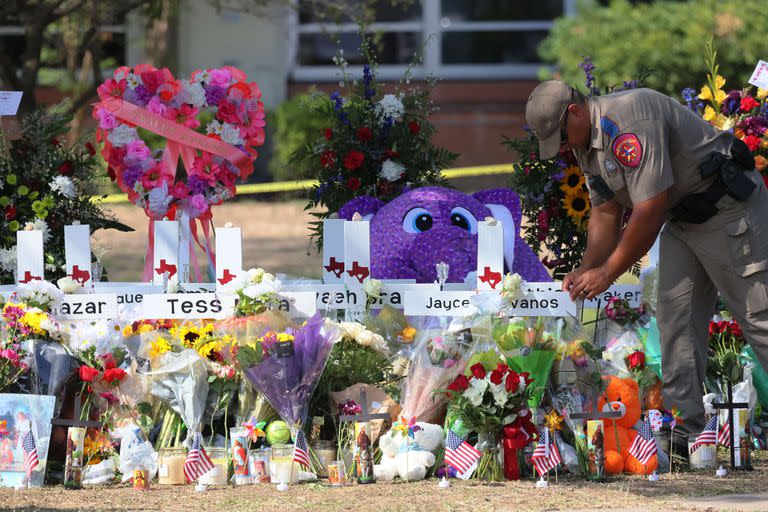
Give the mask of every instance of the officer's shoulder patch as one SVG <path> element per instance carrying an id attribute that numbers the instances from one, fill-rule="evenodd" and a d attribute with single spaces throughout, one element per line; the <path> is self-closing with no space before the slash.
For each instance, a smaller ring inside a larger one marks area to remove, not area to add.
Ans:
<path id="1" fill-rule="evenodd" d="M 620 132 L 618 125 L 611 119 L 608 117 L 604 116 L 600 118 L 601 129 L 610 139 L 614 139 Z"/>
<path id="2" fill-rule="evenodd" d="M 612 151 L 614 156 L 619 163 L 630 168 L 635 168 L 639 166 L 642 159 L 643 149 L 641 144 L 636 134 L 632 133 L 625 133 L 616 137 L 612 145 Z"/>

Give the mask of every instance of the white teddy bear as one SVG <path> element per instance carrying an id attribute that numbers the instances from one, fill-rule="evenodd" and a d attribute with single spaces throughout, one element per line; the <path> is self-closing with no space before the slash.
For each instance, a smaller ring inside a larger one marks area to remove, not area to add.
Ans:
<path id="1" fill-rule="evenodd" d="M 397 476 L 407 481 L 424 480 L 428 469 L 434 465 L 436 460 L 434 453 L 444 444 L 444 431 L 440 425 L 421 422 L 415 423 L 421 429 L 414 434 L 414 438 L 409 439 L 397 431 L 390 430 L 380 438 L 379 445 L 383 455 L 380 464 L 374 465 L 374 474 L 376 479 L 390 481 Z"/>

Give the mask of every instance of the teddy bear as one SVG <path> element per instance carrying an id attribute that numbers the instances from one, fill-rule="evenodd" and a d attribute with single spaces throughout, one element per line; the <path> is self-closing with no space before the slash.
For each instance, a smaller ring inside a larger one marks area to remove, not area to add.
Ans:
<path id="1" fill-rule="evenodd" d="M 494 189 L 481 191 L 471 195 L 442 187 L 423 187 L 407 191 L 386 204 L 372 196 L 358 196 L 341 207 L 338 214 L 341 219 L 351 220 L 356 213 L 370 222 L 371 263 L 371 277 L 379 279 L 414 279 L 420 283 L 433 283 L 436 279 L 436 264 L 443 262 L 449 264 L 447 282 L 463 282 L 468 274 L 477 270 L 478 223 L 490 216 L 501 222 L 503 233 L 503 248 L 506 271 L 519 274 L 524 280 L 531 282 L 552 281 L 551 277 L 535 253 L 519 235 L 522 216 L 518 194 L 509 189 Z"/>
<path id="2" fill-rule="evenodd" d="M 639 422 L 642 412 L 641 401 L 639 395 L 639 387 L 636 381 L 630 378 L 619 378 L 615 376 L 604 377 L 607 385 L 604 392 L 598 399 L 598 409 L 604 412 L 619 411 L 622 415 L 614 420 L 608 419 L 603 420 L 604 426 L 605 460 L 604 465 L 606 474 L 632 473 L 637 474 L 649 474 L 656 470 L 658 465 L 658 459 L 655 455 L 644 465 L 629 453 L 629 448 L 638 434 L 634 427 Z"/>
<path id="3" fill-rule="evenodd" d="M 390 430 L 380 438 L 379 444 L 382 454 L 381 463 L 374 466 L 374 475 L 377 480 L 391 481 L 397 476 L 406 481 L 415 481 L 424 479 L 429 468 L 433 466 L 436 461 L 435 452 L 443 445 L 444 433 L 440 425 L 421 422 L 415 422 L 419 429 L 411 439 L 394 430 Z"/>

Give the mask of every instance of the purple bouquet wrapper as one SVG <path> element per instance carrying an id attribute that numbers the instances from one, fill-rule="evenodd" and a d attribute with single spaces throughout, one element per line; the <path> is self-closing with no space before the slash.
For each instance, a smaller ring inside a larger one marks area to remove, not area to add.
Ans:
<path id="1" fill-rule="evenodd" d="M 298 428 L 307 417 L 310 398 L 316 387 L 338 335 L 338 328 L 328 328 L 320 314 L 316 314 L 296 331 L 293 345 L 293 354 L 281 358 L 272 353 L 259 364 L 244 370 L 244 374 L 253 387 L 262 394 L 281 417 L 292 428 Z"/>

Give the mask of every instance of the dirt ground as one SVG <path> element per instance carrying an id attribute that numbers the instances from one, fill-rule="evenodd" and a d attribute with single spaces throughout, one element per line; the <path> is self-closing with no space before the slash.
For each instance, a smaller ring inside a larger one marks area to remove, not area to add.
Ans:
<path id="1" fill-rule="evenodd" d="M 269 272 L 278 272 L 313 278 L 321 277 L 321 257 L 310 244 L 308 225 L 315 218 L 303 211 L 304 203 L 299 201 L 279 202 L 262 202 L 253 200 L 224 203 L 214 210 L 214 224 L 219 227 L 230 221 L 235 227 L 241 227 L 243 235 L 243 268 L 262 267 Z M 119 221 L 134 228 L 135 232 L 123 233 L 112 230 L 99 231 L 94 234 L 93 243 L 107 250 L 104 260 L 111 281 L 140 281 L 147 241 L 148 220 L 143 211 L 132 204 L 108 205 Z M 311 255 L 306 254 L 311 249 Z"/>
<path id="2" fill-rule="evenodd" d="M 136 491 L 128 486 L 99 487 L 76 491 L 66 490 L 61 486 L 27 490 L 0 489 L 0 510 L 142 510 L 187 511 L 200 510 L 286 512 L 306 510 L 329 511 L 415 511 L 430 510 L 453 511 L 500 511 L 606 509 L 691 510 L 680 501 L 706 496 L 764 491 L 768 475 L 768 465 L 764 457 L 753 472 L 732 473 L 724 479 L 716 479 L 713 471 L 664 474 L 658 482 L 652 483 L 641 477 L 619 477 L 608 483 L 592 483 L 572 477 L 560 478 L 557 484 L 551 479 L 549 488 L 537 489 L 531 480 L 493 484 L 454 481 L 450 489 L 439 489 L 435 479 L 414 483 L 381 483 L 335 488 L 323 483 L 293 485 L 287 492 L 278 492 L 274 485 L 266 484 L 210 489 L 204 493 L 196 493 L 193 486 L 166 488 L 154 487 L 148 491 Z"/>

